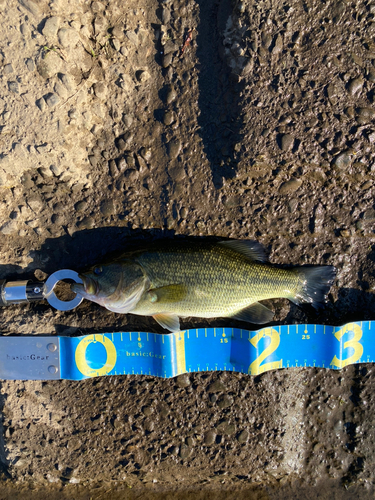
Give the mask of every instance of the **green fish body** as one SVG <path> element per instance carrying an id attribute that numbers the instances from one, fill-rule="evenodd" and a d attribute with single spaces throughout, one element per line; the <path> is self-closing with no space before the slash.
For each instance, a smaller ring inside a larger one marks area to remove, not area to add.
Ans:
<path id="1" fill-rule="evenodd" d="M 335 277 L 335 269 L 331 266 L 299 267 L 291 269 L 282 269 L 265 262 L 265 256 L 260 246 L 254 242 L 238 241 L 228 241 L 216 243 L 198 242 L 167 241 L 156 243 L 149 249 L 124 255 L 113 263 L 95 267 L 92 272 L 81 275 L 84 285 L 73 285 L 73 290 L 84 297 L 100 304 L 114 312 L 152 316 L 165 328 L 171 331 L 179 331 L 179 317 L 199 317 L 204 318 L 229 317 L 257 324 L 267 323 L 272 320 L 273 312 L 257 301 L 266 299 L 286 298 L 298 304 L 304 302 L 316 305 L 324 301 Z"/>

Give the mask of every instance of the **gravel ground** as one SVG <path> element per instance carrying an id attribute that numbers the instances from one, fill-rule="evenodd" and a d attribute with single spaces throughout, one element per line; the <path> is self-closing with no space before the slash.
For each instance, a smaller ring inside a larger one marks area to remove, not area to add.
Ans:
<path id="1" fill-rule="evenodd" d="M 274 1 L 187 0 L 87 1 L 75 0 L 0 0 L 0 214 L 1 278 L 38 280 L 63 267 L 82 271 L 108 253 L 163 237 L 216 237 L 259 240 L 275 264 L 333 264 L 339 272 L 326 307 L 318 313 L 282 300 L 272 301 L 276 323 L 309 322 L 338 325 L 353 320 L 373 320 L 375 305 L 375 162 L 375 3 L 371 1 L 298 0 Z M 190 494 L 203 499 L 215 491 L 215 498 L 374 498 L 374 459 L 375 371 L 371 363 L 334 371 L 302 368 L 269 372 L 254 378 L 239 374 L 217 373 L 188 374 L 168 381 L 142 376 L 120 376 L 76 382 L 1 382 L 0 460 L 3 485 L 0 498 L 101 498 L 186 498 Z M 62 314 L 43 303 L 4 309 L 0 318 L 1 333 L 78 335 L 100 331 L 132 330 L 162 332 L 151 318 L 115 315 L 92 303 L 84 303 L 74 311 Z M 228 325 L 228 321 L 185 320 L 183 327 Z M 188 35 L 192 42 L 181 50 Z"/>

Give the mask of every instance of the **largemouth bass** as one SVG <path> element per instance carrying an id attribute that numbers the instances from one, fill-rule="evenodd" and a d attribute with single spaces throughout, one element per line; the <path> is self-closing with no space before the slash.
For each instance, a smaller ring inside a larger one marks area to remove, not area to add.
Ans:
<path id="1" fill-rule="evenodd" d="M 114 312 L 151 316 L 163 327 L 171 331 L 178 331 L 180 327 L 179 317 L 192 317 L 211 318 L 218 317 L 228 317 L 256 324 L 271 322 L 274 313 L 258 301 L 275 298 L 286 298 L 297 304 L 310 303 L 315 307 L 326 300 L 326 296 L 334 280 L 336 272 L 334 266 L 297 267 L 290 269 L 282 269 L 267 263 L 262 247 L 254 242 L 232 240 L 215 243 L 201 242 L 165 241 L 155 243 L 148 249 L 125 254 L 111 263 L 95 266 L 90 272 L 79 275 L 84 283 L 72 285 L 72 290 L 87 299 L 97 303 Z"/>

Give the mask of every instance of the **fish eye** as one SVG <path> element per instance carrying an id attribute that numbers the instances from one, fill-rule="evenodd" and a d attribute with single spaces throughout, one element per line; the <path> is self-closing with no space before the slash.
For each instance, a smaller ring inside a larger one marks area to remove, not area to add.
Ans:
<path id="1" fill-rule="evenodd" d="M 99 267 L 95 267 L 93 272 L 94 272 L 95 275 L 100 275 L 102 273 L 103 269 L 101 266 L 97 266 Z"/>

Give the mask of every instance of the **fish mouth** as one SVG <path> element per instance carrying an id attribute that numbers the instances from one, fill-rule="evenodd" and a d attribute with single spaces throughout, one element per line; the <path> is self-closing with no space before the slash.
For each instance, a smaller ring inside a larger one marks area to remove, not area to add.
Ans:
<path id="1" fill-rule="evenodd" d="M 71 286 L 71 290 L 76 293 L 80 295 L 95 295 L 97 294 L 99 290 L 99 286 L 97 282 L 93 279 L 89 277 L 82 274 L 79 274 L 79 278 L 82 280 L 83 284 L 77 283 L 73 283 Z"/>

